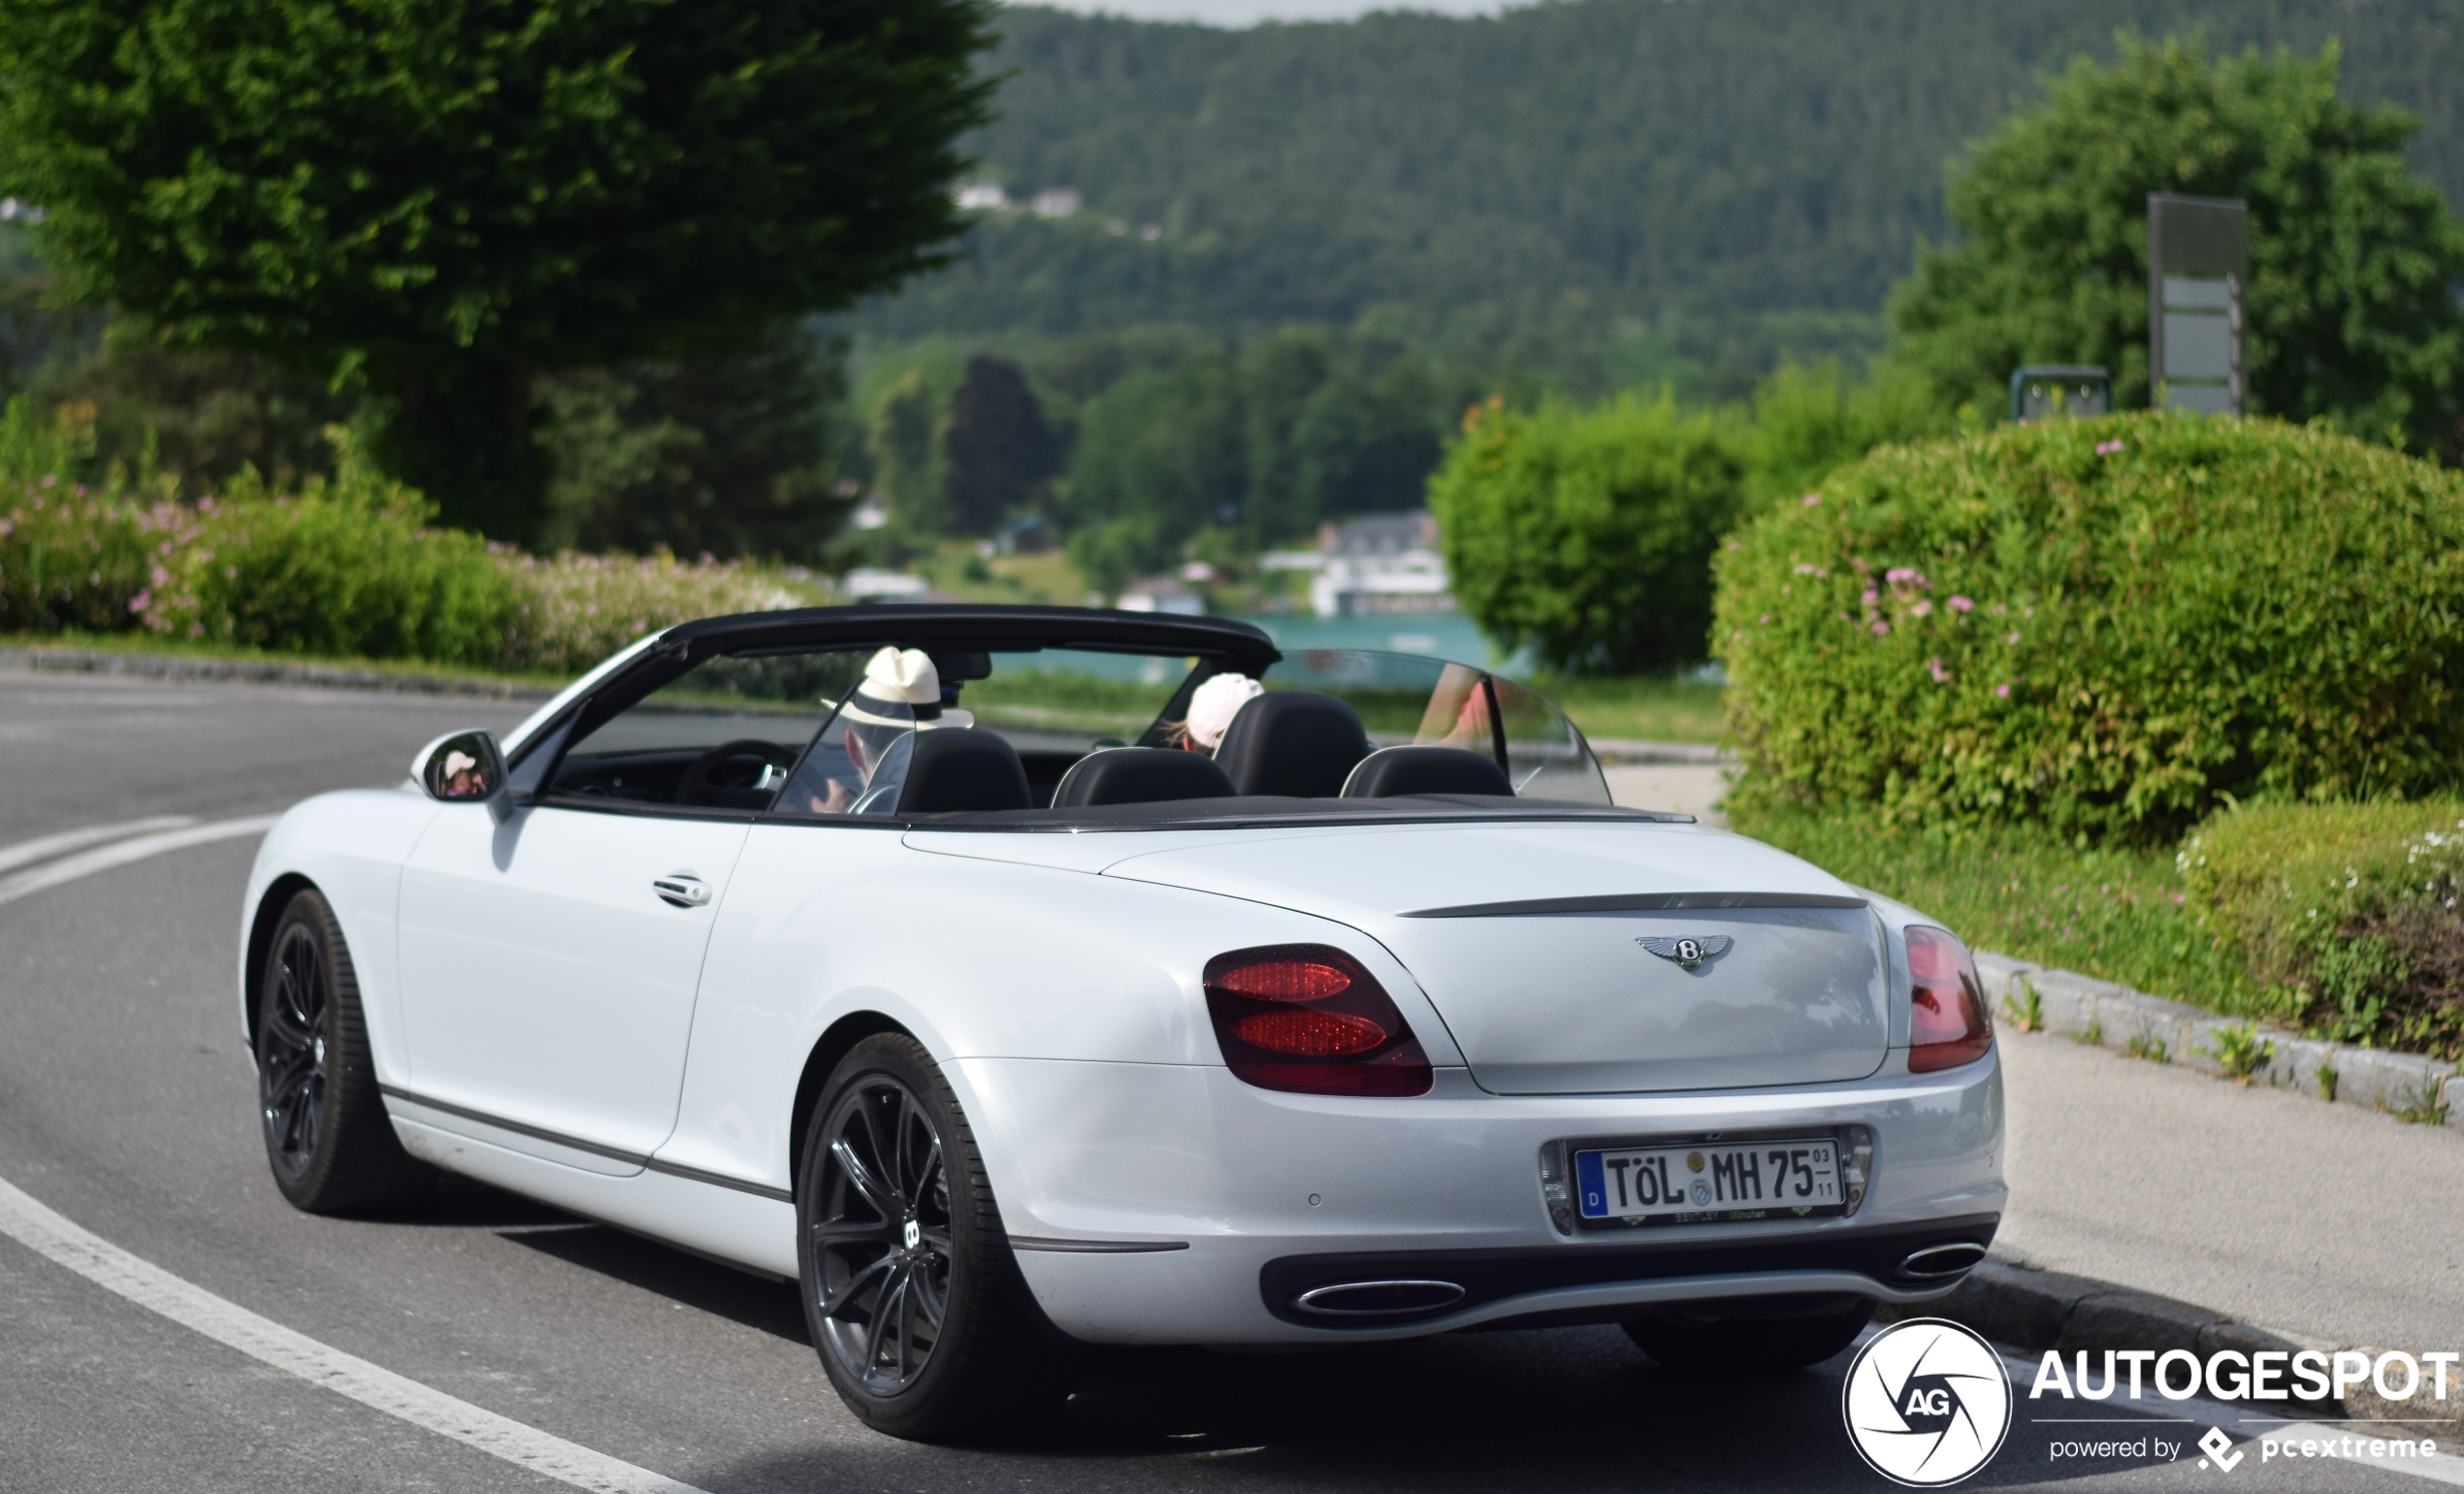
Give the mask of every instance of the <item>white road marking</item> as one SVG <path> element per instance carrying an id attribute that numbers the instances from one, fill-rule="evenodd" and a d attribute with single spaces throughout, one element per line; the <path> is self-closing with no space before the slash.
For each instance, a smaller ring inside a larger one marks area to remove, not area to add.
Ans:
<path id="1" fill-rule="evenodd" d="M 399 1418 L 576 1487 L 607 1494 L 703 1494 L 697 1489 L 477 1407 L 306 1337 L 173 1275 L 87 1231 L 5 1181 L 0 1179 L 0 1230 L 37 1252 L 138 1305 L 258 1360 Z"/>
<path id="2" fill-rule="evenodd" d="M 90 827 L 0 847 L 0 871 L 5 871 L 107 841 L 146 832 L 187 826 L 195 823 L 194 817 L 174 815 L 153 817 L 109 826 Z"/>
<path id="3" fill-rule="evenodd" d="M 275 824 L 278 816 L 268 815 L 195 825 L 121 841 L 45 864 L 0 880 L 0 904 L 11 902 L 51 887 L 168 852 L 222 840 L 261 834 Z"/>

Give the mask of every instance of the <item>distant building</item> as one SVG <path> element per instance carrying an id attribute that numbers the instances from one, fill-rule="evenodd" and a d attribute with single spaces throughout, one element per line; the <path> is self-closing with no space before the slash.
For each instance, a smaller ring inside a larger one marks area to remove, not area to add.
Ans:
<path id="1" fill-rule="evenodd" d="M 1439 530 L 1434 516 L 1424 511 L 1366 516 L 1341 525 L 1330 523 L 1321 528 L 1320 565 L 1311 587 L 1313 610 L 1320 617 L 1375 613 L 1423 613 L 1455 611 L 1447 570 L 1438 549 Z"/>
<path id="2" fill-rule="evenodd" d="M 1073 188 L 1049 188 L 1035 194 L 1031 202 L 1031 211 L 1041 218 L 1058 218 L 1070 216 L 1079 211 L 1083 204 L 1082 194 Z"/>
<path id="3" fill-rule="evenodd" d="M 1203 600 L 1183 583 L 1172 578 L 1154 578 L 1134 583 L 1123 592 L 1115 604 L 1119 609 L 1139 612 L 1201 615 L 1206 611 Z"/>
<path id="4" fill-rule="evenodd" d="M 960 211 L 1004 211 L 1012 206 L 1003 188 L 995 182 L 963 183 L 956 188 L 954 194 L 956 205 Z"/>
<path id="5" fill-rule="evenodd" d="M 929 590 L 928 583 L 923 578 L 899 572 L 871 568 L 857 568 L 846 573 L 837 584 L 840 594 L 850 602 L 913 602 L 926 600 Z"/>

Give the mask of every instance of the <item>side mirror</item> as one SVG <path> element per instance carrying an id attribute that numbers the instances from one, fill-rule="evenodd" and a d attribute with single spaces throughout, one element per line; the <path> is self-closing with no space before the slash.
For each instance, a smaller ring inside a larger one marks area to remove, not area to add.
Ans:
<path id="1" fill-rule="evenodd" d="M 447 734 L 425 749 L 414 772 L 428 796 L 445 802 L 489 802 L 493 814 L 502 823 L 511 806 L 503 791 L 507 772 L 502 752 L 492 733 L 483 730 Z"/>

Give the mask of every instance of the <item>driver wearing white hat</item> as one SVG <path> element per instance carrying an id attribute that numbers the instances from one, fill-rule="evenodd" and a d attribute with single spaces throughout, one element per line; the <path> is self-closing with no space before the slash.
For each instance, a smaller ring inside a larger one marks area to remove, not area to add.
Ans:
<path id="1" fill-rule="evenodd" d="M 934 662 L 924 650 L 884 647 L 869 660 L 862 679 L 830 725 L 845 727 L 841 744 L 859 780 L 854 786 L 832 777 L 825 792 L 802 791 L 807 812 L 821 814 L 880 812 L 892 807 L 903 783 L 915 732 L 948 727 L 968 728 L 975 724 L 970 713 L 943 704 L 943 693 Z"/>

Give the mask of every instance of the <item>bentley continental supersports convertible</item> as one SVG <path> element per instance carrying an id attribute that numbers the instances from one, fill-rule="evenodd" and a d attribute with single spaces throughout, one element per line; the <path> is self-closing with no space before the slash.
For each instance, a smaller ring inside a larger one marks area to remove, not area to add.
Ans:
<path id="1" fill-rule="evenodd" d="M 1591 747 L 1548 700 L 1479 668 L 1404 654 L 1281 651 L 1263 631 L 1228 620 L 1064 608 L 894 605 L 712 617 L 656 633 L 589 672 L 500 741 L 471 731 L 428 745 L 401 789 L 328 793 L 292 808 L 263 842 L 245 896 L 240 988 L 275 1183 L 295 1206 L 327 1213 L 397 1207 L 442 1169 L 798 1283 L 821 1362 L 857 1415 L 898 1436 L 958 1435 L 1054 1397 L 1077 1344 L 1323 1345 L 1488 1327 L 1618 1322 L 1655 1359 L 1690 1370 L 1746 1372 L 1819 1362 L 1848 1345 L 1877 1306 L 1940 1296 L 1983 1257 L 2003 1205 L 2001 1088 L 1989 1015 L 1967 949 L 1923 916 L 1752 840 L 1612 803 Z"/>

